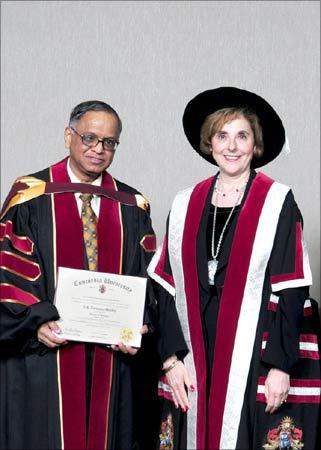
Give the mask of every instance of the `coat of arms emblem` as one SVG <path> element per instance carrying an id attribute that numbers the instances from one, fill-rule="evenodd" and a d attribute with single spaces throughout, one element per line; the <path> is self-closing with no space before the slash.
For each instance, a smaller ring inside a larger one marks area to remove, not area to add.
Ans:
<path id="1" fill-rule="evenodd" d="M 106 290 L 106 286 L 103 284 L 102 283 L 99 287 L 99 291 L 100 293 L 104 293 Z"/>
<path id="2" fill-rule="evenodd" d="M 290 416 L 285 416 L 281 421 L 277 428 L 274 428 L 268 431 L 267 436 L 267 443 L 262 446 L 265 450 L 299 450 L 305 446 L 302 442 L 303 433 L 301 429 L 296 427 L 294 421 Z"/>

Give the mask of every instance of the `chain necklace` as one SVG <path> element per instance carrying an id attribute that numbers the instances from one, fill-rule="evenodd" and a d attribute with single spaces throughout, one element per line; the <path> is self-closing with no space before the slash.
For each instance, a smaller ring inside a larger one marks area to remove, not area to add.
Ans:
<path id="1" fill-rule="evenodd" d="M 240 188 L 235 188 L 228 192 L 226 192 L 220 191 L 216 186 L 214 189 L 216 193 L 224 197 L 226 197 L 233 194 L 238 193 L 240 192 Z"/>
<path id="2" fill-rule="evenodd" d="M 214 277 L 217 269 L 218 263 L 217 259 L 220 249 L 225 231 L 230 220 L 237 205 L 241 199 L 245 189 L 247 182 L 245 182 L 243 186 L 238 190 L 239 194 L 229 214 L 220 234 L 217 246 L 216 253 L 215 250 L 215 234 L 216 224 L 217 210 L 218 206 L 217 205 L 218 201 L 216 200 L 214 207 L 213 227 L 212 232 L 211 247 L 211 251 L 212 259 L 208 263 L 208 277 L 210 285 L 214 285 Z M 218 176 L 215 185 L 217 184 L 219 178 Z"/>

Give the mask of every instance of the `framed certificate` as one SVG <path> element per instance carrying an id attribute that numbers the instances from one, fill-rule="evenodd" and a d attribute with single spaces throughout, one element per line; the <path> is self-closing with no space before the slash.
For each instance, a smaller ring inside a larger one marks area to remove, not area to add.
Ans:
<path id="1" fill-rule="evenodd" d="M 58 267 L 58 279 L 55 297 L 55 304 L 58 310 L 60 317 L 58 324 L 62 331 L 59 336 L 67 340 L 106 344 L 117 344 L 121 342 L 127 345 L 139 348 L 141 343 L 141 337 L 140 330 L 143 324 L 143 319 L 146 291 L 146 278 L 105 273 Z"/>

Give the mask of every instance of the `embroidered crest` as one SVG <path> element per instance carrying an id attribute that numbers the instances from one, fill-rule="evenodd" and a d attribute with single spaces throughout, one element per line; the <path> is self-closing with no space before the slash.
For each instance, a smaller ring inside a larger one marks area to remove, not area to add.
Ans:
<path id="1" fill-rule="evenodd" d="M 296 450 L 301 449 L 305 446 L 302 442 L 303 433 L 301 429 L 295 427 L 294 420 L 290 417 L 286 415 L 281 421 L 277 428 L 268 431 L 267 436 L 267 443 L 262 446 L 265 450 Z"/>
<path id="2" fill-rule="evenodd" d="M 161 434 L 159 435 L 160 441 L 160 450 L 173 450 L 174 446 L 173 440 L 174 438 L 174 432 L 173 427 L 172 416 L 170 413 L 165 420 L 161 422 Z"/>

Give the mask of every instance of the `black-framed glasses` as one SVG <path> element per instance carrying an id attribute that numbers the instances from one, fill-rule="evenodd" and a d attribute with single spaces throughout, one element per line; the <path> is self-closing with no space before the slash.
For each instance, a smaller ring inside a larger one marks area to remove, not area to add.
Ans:
<path id="1" fill-rule="evenodd" d="M 105 151 L 115 151 L 119 143 L 119 141 L 115 139 L 110 137 L 106 137 L 102 139 L 99 139 L 98 136 L 93 133 L 88 133 L 80 134 L 77 130 L 70 126 L 68 127 L 72 130 L 80 137 L 83 144 L 89 147 L 93 147 L 97 146 L 101 141 L 102 145 L 102 146 Z"/>

